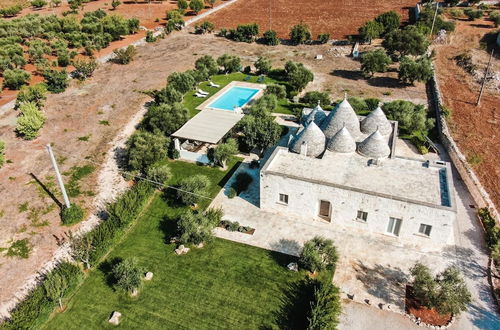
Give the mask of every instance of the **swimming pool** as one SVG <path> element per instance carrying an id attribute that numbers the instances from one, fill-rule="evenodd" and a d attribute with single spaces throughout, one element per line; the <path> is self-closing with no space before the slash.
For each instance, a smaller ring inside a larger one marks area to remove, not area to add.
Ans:
<path id="1" fill-rule="evenodd" d="M 250 101 L 259 91 L 259 89 L 245 87 L 233 86 L 226 91 L 215 100 L 208 105 L 207 108 L 212 108 L 233 111 L 235 107 L 242 107 Z"/>

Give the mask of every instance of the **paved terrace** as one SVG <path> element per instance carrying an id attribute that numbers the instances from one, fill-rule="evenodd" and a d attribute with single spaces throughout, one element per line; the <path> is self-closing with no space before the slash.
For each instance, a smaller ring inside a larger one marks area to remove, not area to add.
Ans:
<path id="1" fill-rule="evenodd" d="M 326 151 L 322 158 L 312 158 L 289 152 L 284 148 L 280 148 L 275 151 L 274 159 L 273 155 L 263 171 L 289 176 L 301 180 L 316 182 L 324 182 L 332 185 L 379 195 L 384 195 L 389 198 L 397 198 L 403 200 L 410 200 L 442 207 L 442 193 L 439 170 L 444 169 L 448 172 L 446 177 L 450 178 L 450 171 L 444 166 L 431 163 L 429 167 L 424 166 L 424 161 L 396 158 L 382 160 L 379 165 L 367 165 L 370 159 L 356 153 L 350 154 L 343 154 Z M 450 184 L 446 183 L 446 189 L 449 189 Z"/>

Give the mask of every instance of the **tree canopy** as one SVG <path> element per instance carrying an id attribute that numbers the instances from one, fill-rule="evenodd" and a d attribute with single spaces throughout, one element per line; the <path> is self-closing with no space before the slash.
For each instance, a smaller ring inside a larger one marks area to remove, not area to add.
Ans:
<path id="1" fill-rule="evenodd" d="M 407 57 L 403 57 L 400 62 L 398 77 L 401 81 L 407 83 L 414 84 L 415 81 L 426 82 L 432 78 L 433 74 L 433 70 L 431 60 L 427 57 L 424 56 L 416 60 L 416 61 L 412 59 Z"/>
<path id="2" fill-rule="evenodd" d="M 151 132 L 160 133 L 166 136 L 169 136 L 177 130 L 189 120 L 189 110 L 180 103 L 171 104 L 163 103 L 158 105 L 154 104 L 150 106 L 145 116 L 142 124 L 145 129 Z"/>
<path id="3" fill-rule="evenodd" d="M 133 170 L 146 171 L 149 166 L 166 158 L 167 154 L 167 149 L 170 141 L 166 136 L 151 133 L 143 130 L 137 130 L 126 143 L 127 149 L 127 159 L 129 167 Z"/>
<path id="4" fill-rule="evenodd" d="M 429 42 L 426 36 L 415 26 L 410 25 L 403 29 L 395 30 L 387 34 L 382 44 L 387 51 L 392 54 L 397 54 L 401 56 L 410 55 L 419 56 L 417 55 L 422 55 L 426 52 L 429 45 Z"/>
<path id="5" fill-rule="evenodd" d="M 199 174 L 192 176 L 186 178 L 181 181 L 179 186 L 179 190 L 177 190 L 177 195 L 181 202 L 186 205 L 192 205 L 197 203 L 203 198 L 202 196 L 206 195 L 210 182 L 209 178 L 204 175 Z"/>
<path id="6" fill-rule="evenodd" d="M 290 86 L 296 91 L 300 91 L 306 87 L 309 82 L 313 81 L 314 77 L 313 73 L 309 70 L 301 63 L 296 62 L 288 61 L 285 65 L 286 80 L 288 81 Z"/>
<path id="7" fill-rule="evenodd" d="M 310 29 L 308 25 L 302 22 L 296 25 L 294 25 L 291 29 L 290 34 L 290 38 L 292 42 L 296 45 L 303 44 L 311 40 L 311 34 Z"/>
<path id="8" fill-rule="evenodd" d="M 217 59 L 217 64 L 222 67 L 224 72 L 227 73 L 236 72 L 241 70 L 241 62 L 240 57 L 227 54 L 224 54 Z"/>
<path id="9" fill-rule="evenodd" d="M 391 102 L 385 103 L 382 107 L 388 119 L 398 121 L 398 127 L 402 133 L 422 138 L 427 134 L 428 130 L 434 126 L 434 119 L 430 118 L 427 118 L 427 111 L 423 105 L 417 105 L 411 102 L 403 100 L 397 100 Z"/>
<path id="10" fill-rule="evenodd" d="M 378 49 L 364 53 L 361 57 L 361 69 L 364 75 L 369 77 L 373 76 L 375 72 L 383 72 L 387 71 L 388 65 L 392 63 L 390 58 L 383 49 Z"/>

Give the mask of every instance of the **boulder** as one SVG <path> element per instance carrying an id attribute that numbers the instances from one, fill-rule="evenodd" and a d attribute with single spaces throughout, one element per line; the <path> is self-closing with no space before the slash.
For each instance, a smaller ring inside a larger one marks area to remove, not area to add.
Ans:
<path id="1" fill-rule="evenodd" d="M 122 315 L 120 312 L 116 311 L 114 311 L 111 316 L 109 320 L 109 324 L 110 323 L 114 325 L 119 325 L 120 321 L 120 319 Z"/>
<path id="2" fill-rule="evenodd" d="M 287 266 L 287 267 L 289 270 L 297 272 L 298 270 L 298 264 L 295 262 L 291 262 L 293 263 L 289 263 Z"/>
<path id="3" fill-rule="evenodd" d="M 144 279 L 147 281 L 151 280 L 153 277 L 153 273 L 151 272 L 147 272 L 145 275 Z"/>
<path id="4" fill-rule="evenodd" d="M 185 253 L 189 252 L 190 248 L 188 248 L 183 245 L 179 245 L 179 246 L 175 251 L 176 254 L 178 255 L 187 254 Z"/>
<path id="5" fill-rule="evenodd" d="M 138 294 L 139 293 L 137 289 L 135 287 L 130 294 L 132 297 L 136 297 Z"/>
<path id="6" fill-rule="evenodd" d="M 202 242 L 197 245 L 195 246 L 198 248 L 203 248 L 204 247 L 204 243 Z"/>

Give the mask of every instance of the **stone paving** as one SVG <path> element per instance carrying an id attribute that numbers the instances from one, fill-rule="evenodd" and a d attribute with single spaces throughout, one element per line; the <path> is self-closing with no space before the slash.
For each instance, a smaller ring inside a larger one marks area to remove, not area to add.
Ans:
<path id="1" fill-rule="evenodd" d="M 404 312 L 404 290 L 408 277 L 408 269 L 417 262 L 422 262 L 437 272 L 452 264 L 459 266 L 465 276 L 473 297 L 469 310 L 458 319 L 451 329 L 497 329 L 500 321 L 495 309 L 486 275 L 487 256 L 481 229 L 475 214 L 475 210 L 470 208 L 471 198 L 456 174 L 454 180 L 457 208 L 457 221 L 455 227 L 455 245 L 429 243 L 423 246 L 410 245 L 385 235 L 353 230 L 318 220 L 306 219 L 283 214 L 266 212 L 259 208 L 259 170 L 249 168 L 249 164 L 243 163 L 237 172 L 246 171 L 254 177 L 254 181 L 247 191 L 232 199 L 227 198 L 228 189 L 234 180 L 236 173 L 213 201 L 212 206 L 222 206 L 226 219 L 256 228 L 254 235 L 226 231 L 220 228 L 216 228 L 216 236 L 223 238 L 297 256 L 304 242 L 317 234 L 334 240 L 340 255 L 334 282 L 340 286 L 344 299 L 353 300 L 353 304 L 360 303 L 365 306 L 373 306 L 371 310 L 379 312 L 385 321 L 379 324 L 381 328 L 400 328 L 398 324 L 406 322 L 409 329 L 413 324 L 401 315 L 395 314 Z M 351 315 L 342 318 L 346 322 L 351 322 L 354 327 L 343 327 L 353 329 L 364 329 L 363 322 L 355 322 L 357 317 Z M 352 313 L 363 313 L 361 306 L 347 309 Z M 382 311 L 386 315 L 393 316 L 393 320 L 384 318 Z M 395 313 L 386 312 L 388 308 Z M 384 326 L 393 322 L 393 326 Z"/>

